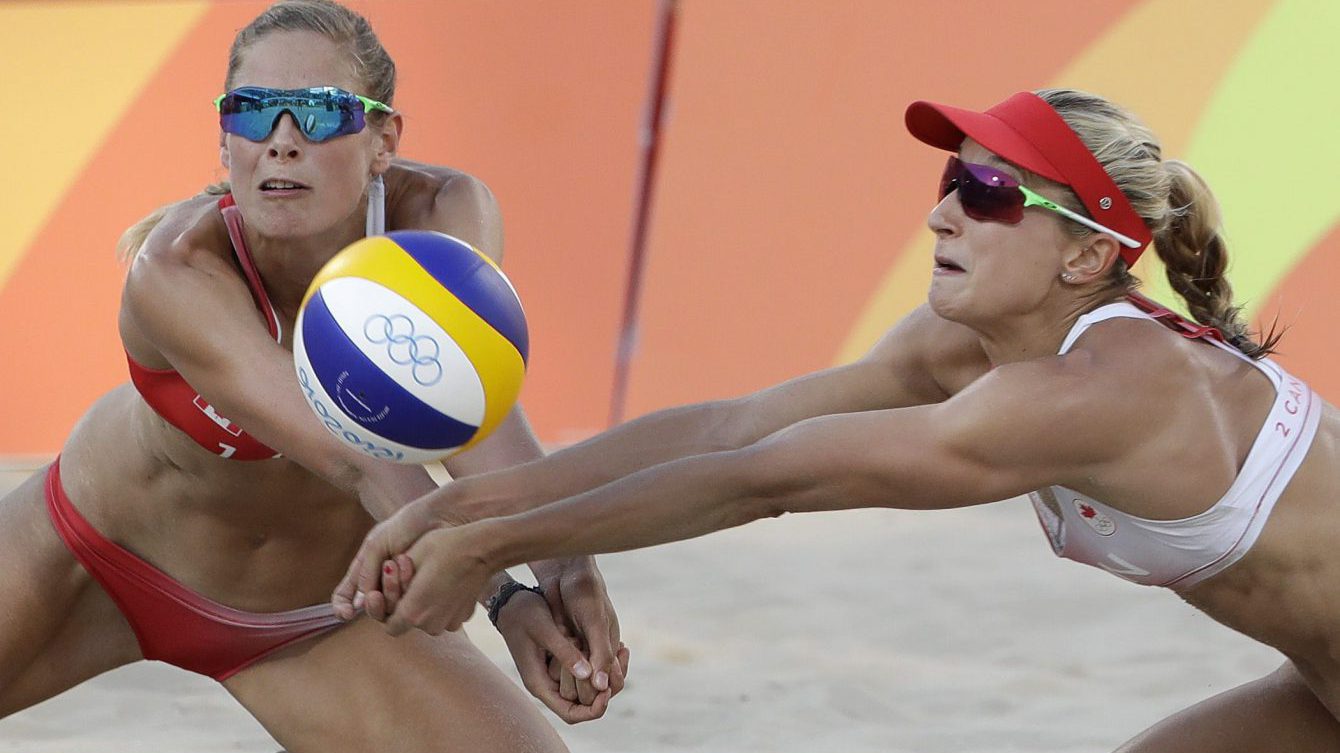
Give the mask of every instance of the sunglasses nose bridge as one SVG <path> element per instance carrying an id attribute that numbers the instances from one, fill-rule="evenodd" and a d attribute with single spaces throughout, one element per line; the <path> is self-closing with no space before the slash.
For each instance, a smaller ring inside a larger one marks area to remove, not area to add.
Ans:
<path id="1" fill-rule="evenodd" d="M 959 187 L 959 182 L 956 177 L 942 181 L 939 187 L 937 199 L 941 201 L 957 191 Z"/>
<path id="2" fill-rule="evenodd" d="M 952 189 L 938 200 L 927 214 L 925 220 L 925 225 L 938 237 L 951 237 L 957 235 L 962 230 L 963 224 L 967 218 L 961 203 Z"/>
<path id="3" fill-rule="evenodd" d="M 284 107 L 275 114 L 270 124 L 268 133 L 261 141 L 273 142 L 277 135 L 281 136 L 290 145 L 281 151 L 291 152 L 296 150 L 307 137 L 299 117 L 299 113 L 295 112 L 290 108 Z M 280 134 L 286 120 L 289 125 L 287 127 L 292 129 L 293 134 L 286 133 Z M 275 150 L 276 145 L 271 142 L 270 147 Z"/>

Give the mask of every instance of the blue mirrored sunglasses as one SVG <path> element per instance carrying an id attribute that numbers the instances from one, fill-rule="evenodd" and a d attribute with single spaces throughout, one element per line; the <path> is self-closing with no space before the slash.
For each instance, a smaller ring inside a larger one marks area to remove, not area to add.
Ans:
<path id="1" fill-rule="evenodd" d="M 222 130 L 256 142 L 264 141 L 269 137 L 285 112 L 290 113 L 305 137 L 314 142 L 322 142 L 343 135 L 358 133 L 365 127 L 365 113 L 373 111 L 394 112 L 388 105 L 335 87 L 325 86 L 289 90 L 260 87 L 240 87 L 214 99 Z"/>

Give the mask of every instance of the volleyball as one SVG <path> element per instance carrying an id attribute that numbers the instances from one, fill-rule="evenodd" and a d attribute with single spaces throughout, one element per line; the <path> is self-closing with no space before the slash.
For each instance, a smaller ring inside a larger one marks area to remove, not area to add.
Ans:
<path id="1" fill-rule="evenodd" d="M 293 350 L 298 380 L 308 404 L 331 434 L 372 457 L 404 463 L 422 463 L 441 459 L 477 444 L 503 421 L 517 400 L 525 374 L 528 355 L 528 333 L 524 311 L 513 286 L 494 262 L 469 244 L 445 234 L 431 231 L 397 231 L 359 240 L 338 253 L 317 273 L 302 302 L 295 327 Z"/>

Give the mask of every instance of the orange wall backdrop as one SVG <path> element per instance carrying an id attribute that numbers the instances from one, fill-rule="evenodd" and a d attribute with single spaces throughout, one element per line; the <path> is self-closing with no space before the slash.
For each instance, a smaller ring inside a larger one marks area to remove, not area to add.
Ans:
<path id="1" fill-rule="evenodd" d="M 648 241 L 639 331 L 623 414 L 633 416 L 667 405 L 739 393 L 859 356 L 889 324 L 922 300 L 929 277 L 929 234 L 924 227 L 941 158 L 902 130 L 902 110 L 916 97 L 984 107 L 1019 89 L 1067 85 L 1098 91 L 1138 111 L 1164 139 L 1166 153 L 1187 159 L 1205 175 L 1225 206 L 1236 292 L 1254 316 L 1290 325 L 1281 360 L 1333 399 L 1340 395 L 1340 366 L 1328 327 L 1340 314 L 1340 196 L 1330 181 L 1340 172 L 1340 145 L 1327 126 L 1340 120 L 1340 99 L 1325 83 L 1340 61 L 1328 31 L 1340 27 L 1340 4 L 1325 0 L 1252 0 L 1228 5 L 1210 0 L 1155 0 L 911 3 L 877 0 L 680 0 L 672 76 Z M 120 231 L 152 209 L 219 179 L 217 122 L 209 102 L 220 91 L 230 39 L 265 2 L 156 1 L 0 3 L 0 90 L 9 92 L 10 109 L 0 125 L 0 162 L 8 172 L 0 204 L 0 454 L 51 454 L 93 398 L 127 377 L 114 326 L 122 270 L 112 256 Z M 349 3 L 370 18 L 400 67 L 398 107 L 406 113 L 405 156 L 465 169 L 490 183 L 502 204 L 507 230 L 506 265 L 526 304 L 532 328 L 532 370 L 522 398 L 543 440 L 559 444 L 587 435 L 607 423 L 628 264 L 642 112 L 649 78 L 657 13 L 655 0 L 438 0 L 362 0 Z M 1140 263 L 1154 296 L 1168 298 L 1156 263 Z"/>

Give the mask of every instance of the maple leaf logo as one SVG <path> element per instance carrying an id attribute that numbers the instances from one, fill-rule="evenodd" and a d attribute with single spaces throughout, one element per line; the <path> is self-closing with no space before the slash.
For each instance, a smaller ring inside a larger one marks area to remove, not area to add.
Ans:
<path id="1" fill-rule="evenodd" d="M 1086 518 L 1093 518 L 1097 515 L 1097 511 L 1092 506 L 1085 504 L 1081 504 L 1079 507 L 1081 514 Z"/>

